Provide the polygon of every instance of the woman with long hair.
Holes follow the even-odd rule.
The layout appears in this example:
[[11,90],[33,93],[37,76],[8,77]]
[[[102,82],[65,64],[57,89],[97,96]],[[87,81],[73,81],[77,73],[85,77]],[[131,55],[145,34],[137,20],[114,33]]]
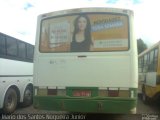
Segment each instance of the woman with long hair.
[[91,35],[91,26],[90,21],[87,15],[83,14],[80,15],[75,19],[74,24],[74,30],[72,38],[71,47],[71,51],[74,52],[84,52],[89,51],[92,44]]

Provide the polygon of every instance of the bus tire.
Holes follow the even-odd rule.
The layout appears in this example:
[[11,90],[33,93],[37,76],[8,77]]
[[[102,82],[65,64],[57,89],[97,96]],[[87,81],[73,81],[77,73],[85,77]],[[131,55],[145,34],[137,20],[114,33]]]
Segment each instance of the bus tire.
[[142,100],[144,104],[149,104],[150,100],[150,98],[146,95],[145,88],[146,87],[143,87],[142,92]]
[[33,101],[33,91],[32,86],[27,86],[24,93],[23,104],[22,102],[23,107],[25,107],[31,105]]
[[149,100],[148,102],[148,95],[147,97],[145,93],[142,93],[142,99],[143,103],[148,104]]
[[18,102],[17,94],[15,90],[16,89],[10,88],[9,88],[6,93],[5,95],[3,108],[3,112],[9,114],[14,112],[17,106],[17,100]]

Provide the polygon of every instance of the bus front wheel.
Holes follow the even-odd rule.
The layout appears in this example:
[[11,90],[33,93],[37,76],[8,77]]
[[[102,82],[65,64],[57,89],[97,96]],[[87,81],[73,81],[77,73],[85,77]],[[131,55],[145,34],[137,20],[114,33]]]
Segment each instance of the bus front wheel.
[[16,110],[17,104],[17,94],[16,92],[13,88],[9,88],[6,93],[4,100],[4,104],[3,109],[4,113],[10,113],[14,112],[15,108]]

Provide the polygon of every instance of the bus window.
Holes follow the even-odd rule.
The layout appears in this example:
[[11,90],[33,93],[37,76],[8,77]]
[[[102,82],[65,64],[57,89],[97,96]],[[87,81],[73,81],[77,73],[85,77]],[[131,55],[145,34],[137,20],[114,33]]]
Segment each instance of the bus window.
[[33,54],[34,50],[33,46],[32,46],[28,44],[27,45],[27,59],[33,60]]
[[144,57],[144,67],[143,72],[147,72],[148,70],[148,64],[147,66],[148,62],[147,64],[148,60],[147,57],[148,59],[147,53]]
[[142,55],[142,73],[144,69],[144,57]]
[[143,67],[143,59],[141,59],[144,57],[141,57],[140,59],[139,57],[138,64],[139,71],[141,74]]
[[153,67],[154,71],[157,71],[158,58],[158,48],[155,49],[154,58],[154,69]]
[[[40,43],[40,52],[53,52],[51,53],[60,52],[89,52],[94,51],[92,52],[111,51],[125,51],[129,49],[129,29],[128,16],[124,15],[113,14],[101,13],[87,13],[85,14],[78,14],[59,16],[42,20],[41,26],[42,26],[41,30]],[[81,29],[85,32],[82,34],[80,33]],[[82,23],[85,21],[85,24]]]
[[7,37],[7,55],[13,56],[17,56],[17,40],[13,38],[9,37]]
[[153,72],[154,70],[153,71],[154,63],[154,50],[153,50],[148,54],[150,55],[150,59],[148,63],[149,67],[148,65],[148,72]]
[[23,59],[27,58],[26,57],[26,47],[25,43],[21,42],[18,42],[18,56]]
[[0,55],[6,55],[6,50],[5,37],[4,35],[0,35]]

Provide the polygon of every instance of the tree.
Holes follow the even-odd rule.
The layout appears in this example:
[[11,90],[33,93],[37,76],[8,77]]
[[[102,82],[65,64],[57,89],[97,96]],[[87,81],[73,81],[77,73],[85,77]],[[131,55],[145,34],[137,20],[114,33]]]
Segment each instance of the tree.
[[138,41],[137,42],[138,54],[139,54],[145,50],[146,48],[147,50],[147,46],[141,38],[140,38],[136,40]]

